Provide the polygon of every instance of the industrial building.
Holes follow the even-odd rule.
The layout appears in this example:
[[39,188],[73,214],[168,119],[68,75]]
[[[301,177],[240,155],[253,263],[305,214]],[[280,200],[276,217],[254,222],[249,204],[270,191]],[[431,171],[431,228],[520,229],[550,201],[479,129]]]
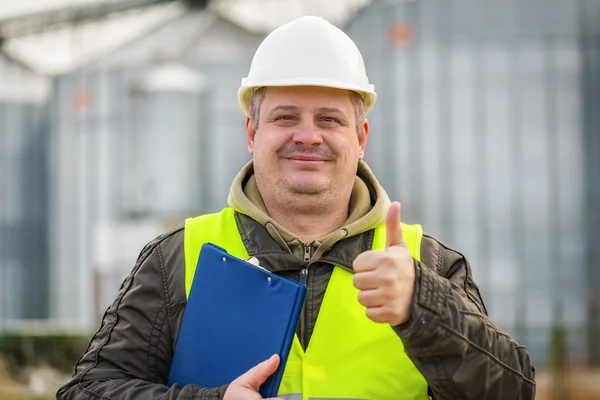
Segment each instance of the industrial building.
[[[600,347],[594,340],[600,318],[600,249],[600,47],[600,2],[589,0],[562,2],[477,0],[364,1],[338,23],[360,47],[379,98],[370,118],[371,132],[365,158],[393,199],[402,201],[404,221],[422,224],[425,230],[467,256],[493,321],[529,348],[535,363],[547,364],[553,326],[566,327],[568,355],[573,362],[600,361]],[[164,7],[151,26],[100,57],[82,59],[74,68],[43,78],[9,59],[10,40],[0,58],[0,237],[0,323],[33,318],[92,328],[128,273],[144,243],[191,216],[224,208],[232,178],[250,158],[244,137],[244,117],[237,105],[236,91],[267,28],[246,26],[222,7],[156,1],[138,2],[128,13],[149,13],[149,7]],[[19,79],[36,88],[19,98],[7,83]],[[80,24],[92,24],[104,11],[97,11]]]

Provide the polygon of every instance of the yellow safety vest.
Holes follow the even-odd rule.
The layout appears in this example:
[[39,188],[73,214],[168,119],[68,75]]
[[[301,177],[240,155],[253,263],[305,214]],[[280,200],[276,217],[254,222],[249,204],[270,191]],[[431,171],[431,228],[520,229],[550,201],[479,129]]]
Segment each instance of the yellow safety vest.
[[[287,400],[350,399],[388,400],[428,400],[426,381],[405,353],[401,340],[388,324],[377,324],[366,317],[364,308],[357,300],[358,289],[354,287],[352,280],[353,274],[340,267],[334,267],[307,350],[303,350],[296,336],[288,358],[278,396]],[[202,244],[209,242],[224,248],[232,255],[245,259],[249,258],[234,219],[234,211],[229,207],[218,213],[204,215],[186,220],[184,236],[186,299],[191,288],[198,258]],[[403,235],[413,257],[419,261],[422,232],[420,225],[402,225]],[[378,250],[385,248],[385,225],[376,228],[372,248]]]

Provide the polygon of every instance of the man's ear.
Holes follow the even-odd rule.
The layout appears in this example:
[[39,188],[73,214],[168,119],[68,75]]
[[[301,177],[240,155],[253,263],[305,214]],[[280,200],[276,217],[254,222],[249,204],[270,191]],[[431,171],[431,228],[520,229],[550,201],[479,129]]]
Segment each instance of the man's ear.
[[369,131],[369,124],[367,119],[365,118],[363,123],[358,133],[358,136],[359,148],[363,155],[365,152]]
[[247,144],[249,152],[252,156],[254,153],[254,141],[256,133],[255,121],[253,117],[249,114],[246,118],[246,127],[245,125],[246,130]]

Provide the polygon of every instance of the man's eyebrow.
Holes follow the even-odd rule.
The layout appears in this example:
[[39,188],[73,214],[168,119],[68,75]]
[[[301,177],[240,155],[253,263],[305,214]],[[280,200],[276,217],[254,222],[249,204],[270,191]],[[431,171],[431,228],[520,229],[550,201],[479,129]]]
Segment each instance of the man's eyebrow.
[[298,109],[298,107],[291,105],[278,105],[268,112],[271,114],[275,112],[280,110],[291,111],[297,111]]
[[[292,105],[278,105],[268,112],[268,115],[271,115],[276,112],[281,110],[286,111],[298,111],[299,107]],[[316,109],[316,111],[324,113],[338,113],[344,115],[346,115],[340,109],[332,107],[320,107]]]
[[343,113],[342,111],[336,108],[326,107],[321,107],[316,110],[320,112],[335,113]]

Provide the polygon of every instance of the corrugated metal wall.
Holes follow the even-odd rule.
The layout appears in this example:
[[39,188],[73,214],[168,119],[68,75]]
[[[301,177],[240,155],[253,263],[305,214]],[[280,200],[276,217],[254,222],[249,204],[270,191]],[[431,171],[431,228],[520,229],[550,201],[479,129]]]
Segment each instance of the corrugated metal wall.
[[198,64],[198,68],[208,77],[211,83],[210,100],[206,107],[207,122],[205,144],[207,151],[204,156],[204,163],[203,170],[209,173],[204,174],[207,189],[204,194],[202,207],[203,211],[215,212],[227,206],[227,198],[232,180],[244,164],[248,162],[251,158],[248,152],[244,128],[245,118],[239,107],[237,100],[237,91],[242,77],[247,75],[250,59],[231,65],[221,65],[213,63]]
[[598,287],[600,280],[600,39],[600,2],[588,1],[580,8],[583,21],[581,25],[582,33],[582,87],[583,91],[582,104],[583,125],[585,137],[584,146],[584,167],[586,178],[586,198],[585,209],[586,223],[585,232],[588,238],[586,252],[588,294],[590,300],[588,306],[589,323],[588,334],[588,344],[590,361],[595,365],[600,365],[600,345],[598,341],[600,334],[600,291]]
[[587,2],[493,1],[426,1],[376,2],[357,16],[346,29],[363,51],[368,71],[378,93],[378,104],[371,116],[371,131],[366,157],[393,199],[402,201],[405,221],[422,223],[425,230],[467,255],[493,320],[528,346],[537,362],[547,361],[552,323],[568,325],[569,355],[575,360],[585,360],[588,351],[584,334],[589,300],[586,249],[592,239],[586,235],[588,209],[598,206],[585,203],[586,182],[584,113],[597,113],[600,103],[583,106],[584,88],[592,75],[596,81],[600,72],[591,68],[584,77],[585,52],[598,45],[597,37],[584,39],[580,15]]
[[119,154],[119,140],[125,133],[123,126],[124,113],[129,111],[120,90],[120,73],[107,72],[85,75],[71,75],[55,79],[52,102],[52,132],[49,148],[51,165],[49,181],[50,195],[50,240],[51,286],[52,290],[51,307],[52,317],[65,321],[91,324],[95,317],[93,310],[93,272],[92,245],[96,224],[111,220],[118,215],[120,197],[114,189],[119,183],[121,166]]
[[124,164],[122,170],[130,175],[123,188],[125,196],[130,195],[132,203],[123,205],[134,214],[144,213],[166,218],[188,215],[198,211],[200,205],[202,180],[199,175],[202,150],[201,139],[204,134],[202,124],[204,120],[203,97],[206,82],[203,77],[191,69],[178,65],[164,65],[145,75],[140,79],[131,91],[132,113],[134,120],[130,130],[122,136],[130,138],[127,146],[121,146]]
[[45,145],[47,138],[47,112],[43,101],[47,92],[48,82],[14,62],[0,52],[0,327],[17,320],[30,319],[42,319],[48,316],[47,303],[48,299],[47,224],[47,162]]
[[45,111],[43,105],[33,104],[4,103],[0,100],[0,325],[8,320],[31,319],[39,319],[46,318],[48,313],[47,306],[48,297],[47,282],[48,277],[47,248],[47,228],[46,153],[45,146],[47,134],[45,123]]
[[[242,165],[250,159],[244,139],[244,116],[239,110],[236,94],[241,77],[246,74],[252,53],[258,44],[256,37],[224,20],[202,12],[190,12],[177,21],[163,27],[90,66],[55,80],[53,101],[52,166],[50,181],[51,193],[51,215],[52,317],[86,326],[95,325],[97,310],[106,308],[105,301],[131,269],[141,248],[130,249],[114,248],[107,241],[100,252],[127,251],[131,254],[121,256],[117,270],[106,271],[105,255],[98,254],[96,242],[114,228],[114,235],[134,231],[139,239],[141,227],[153,227],[147,231],[148,241],[154,237],[156,226],[172,226],[181,223],[184,217],[217,210],[225,206],[231,181]],[[175,69],[202,87],[192,91],[178,83]],[[182,37],[187,38],[169,50],[169,58],[164,55],[164,44]],[[105,282],[98,282],[97,270],[106,276]],[[101,300],[94,300],[92,293],[102,291]],[[160,88],[161,75],[168,86]]]

